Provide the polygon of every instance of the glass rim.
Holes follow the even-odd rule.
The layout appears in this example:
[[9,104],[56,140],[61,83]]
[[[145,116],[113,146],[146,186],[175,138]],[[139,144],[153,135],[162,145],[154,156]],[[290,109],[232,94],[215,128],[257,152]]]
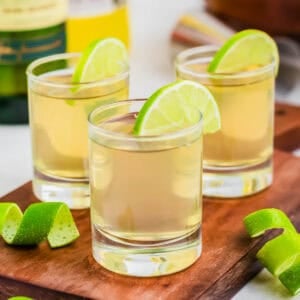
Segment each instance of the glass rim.
[[113,84],[116,82],[126,79],[129,75],[130,70],[129,65],[126,65],[126,69],[119,73],[114,76],[105,78],[106,79],[92,81],[88,82],[78,83],[63,83],[46,80],[40,75],[36,75],[33,73],[34,69],[41,65],[59,60],[68,60],[73,58],[77,58],[81,57],[82,53],[76,52],[70,53],[62,53],[50,55],[45,57],[39,58],[31,62],[26,69],[26,74],[29,80],[31,80],[43,85],[50,87],[60,88],[64,88],[68,89],[76,86],[76,87],[80,86],[89,87]]
[[118,142],[128,142],[149,143],[167,141],[171,140],[175,140],[182,137],[187,135],[192,134],[198,130],[203,134],[203,115],[199,110],[199,120],[194,124],[185,128],[182,128],[171,132],[148,136],[137,136],[129,135],[117,132],[111,130],[105,129],[96,125],[92,121],[92,119],[97,113],[102,112],[108,109],[116,107],[120,105],[137,102],[137,103],[146,102],[147,99],[130,99],[116,102],[104,105],[101,105],[92,110],[88,116],[88,123],[89,129],[102,136]]
[[204,54],[211,51],[217,51],[220,47],[213,45],[206,45],[204,46],[200,46],[187,49],[182,51],[176,56],[175,63],[175,67],[179,72],[198,78],[205,79],[209,78],[214,79],[227,79],[229,80],[249,78],[257,76],[262,75],[275,69],[275,60],[264,66],[258,68],[254,70],[245,71],[233,73],[211,73],[203,71],[204,72],[194,71],[190,70],[184,66],[184,63],[189,61],[188,56],[195,54]]

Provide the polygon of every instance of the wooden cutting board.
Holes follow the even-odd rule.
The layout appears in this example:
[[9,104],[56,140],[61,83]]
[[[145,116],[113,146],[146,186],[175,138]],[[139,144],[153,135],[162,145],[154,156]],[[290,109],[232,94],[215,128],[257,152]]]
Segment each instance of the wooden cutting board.
[[[237,200],[230,200],[204,199],[203,242],[203,253],[201,257],[193,266],[186,270],[173,275],[155,278],[135,278],[118,275],[104,269],[95,262],[91,254],[91,244],[89,210],[72,211],[81,235],[79,239],[72,245],[61,249],[51,250],[45,242],[36,247],[30,248],[17,248],[8,246],[0,239],[0,299],[5,299],[9,296],[18,295],[26,295],[38,299],[81,299],[86,298],[111,300],[118,299],[141,299],[145,300],[160,299],[229,299],[262,268],[255,258],[255,254],[259,248],[272,234],[253,240],[248,237],[244,229],[242,222],[243,217],[254,210],[266,207],[276,207],[284,210],[293,220],[296,226],[300,228],[300,211],[300,159],[292,155],[291,151],[300,146],[300,108],[295,108],[282,105],[278,105],[276,109],[275,152],[274,158],[275,168],[275,179],[273,185],[263,192],[253,196]],[[1,201],[16,201],[23,210],[31,203],[38,201],[32,194],[31,183],[27,183],[1,199]]]

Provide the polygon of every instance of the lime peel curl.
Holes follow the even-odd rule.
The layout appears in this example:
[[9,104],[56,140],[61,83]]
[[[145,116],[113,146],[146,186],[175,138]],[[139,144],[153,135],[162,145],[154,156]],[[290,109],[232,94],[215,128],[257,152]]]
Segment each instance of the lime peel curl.
[[260,249],[256,255],[258,259],[273,275],[277,276],[284,286],[288,289],[290,293],[294,295],[300,292],[300,236],[291,222],[284,212],[278,209],[270,208],[256,211],[250,214],[244,218],[244,224],[247,231],[251,237],[256,237],[264,234],[267,230],[274,229],[283,229],[283,233],[265,243],[265,245]]
[[24,215],[16,203],[6,202],[8,203],[0,203],[0,234],[6,243],[12,245],[18,245],[22,246],[29,245],[36,245],[42,241],[47,239],[51,248],[61,247],[69,244],[79,237],[79,233],[70,211],[66,204],[61,202],[37,203],[32,204],[25,210]]

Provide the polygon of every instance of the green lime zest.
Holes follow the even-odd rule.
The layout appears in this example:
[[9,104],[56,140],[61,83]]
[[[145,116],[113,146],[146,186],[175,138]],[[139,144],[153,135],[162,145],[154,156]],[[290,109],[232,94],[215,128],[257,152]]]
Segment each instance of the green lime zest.
[[14,203],[0,203],[0,234],[7,244],[16,245],[36,245],[42,241],[47,239],[51,248],[61,247],[69,244],[79,237],[79,233],[69,209],[66,204],[59,202],[51,202],[47,203],[36,203],[32,204],[25,210],[24,215],[18,206]]
[[294,295],[298,294],[300,291],[300,257],[299,255],[296,261],[294,261],[293,265],[282,273],[280,274],[279,279],[284,286]]
[[300,237],[298,233],[289,232],[287,231],[265,243],[265,245],[258,251],[257,256],[259,260],[270,272],[276,276],[280,275],[284,271],[290,267],[294,262],[297,257],[300,253]]
[[277,209],[271,208],[266,209],[262,209],[254,212],[250,214],[244,218],[244,224],[248,233],[252,237],[256,237],[261,235],[265,233],[265,231],[272,229],[281,229],[288,230],[292,232],[297,232],[290,220],[283,211]]
[[283,232],[279,235],[265,243],[263,247],[258,252],[256,256],[261,263],[274,275],[278,277],[283,284],[292,294],[297,294],[300,290],[300,236],[291,222],[284,212],[278,209],[271,208],[255,211],[244,218],[244,224],[247,231],[251,237],[256,237],[264,234],[267,230],[276,229],[283,229]]
[[230,37],[216,53],[208,67],[208,72],[217,73],[233,73],[246,71],[250,69],[265,66],[273,62],[275,65],[275,74],[277,74],[279,65],[279,55],[277,46],[274,40],[266,33],[262,31],[254,29],[247,29],[237,33]]

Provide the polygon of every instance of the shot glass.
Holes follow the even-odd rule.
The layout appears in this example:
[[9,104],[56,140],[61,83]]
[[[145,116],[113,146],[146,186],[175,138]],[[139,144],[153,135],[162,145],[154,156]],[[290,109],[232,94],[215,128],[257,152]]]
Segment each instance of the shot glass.
[[213,134],[205,135],[204,141],[203,170],[203,194],[207,196],[220,197],[241,197],[256,193],[270,186],[272,182],[273,125],[274,107],[274,92],[275,62],[262,66],[249,66],[249,69],[242,72],[229,74],[216,74],[207,72],[207,67],[217,50],[215,46],[204,46],[183,51],[178,55],[175,63],[177,78],[192,80],[205,85],[215,97],[221,114],[221,130]]
[[72,84],[72,76],[81,54],[70,53],[50,56],[37,60],[30,64],[27,70],[30,123],[32,142],[32,152],[34,173],[33,178],[33,192],[41,201],[64,201],[71,209],[80,209],[89,207],[90,197],[88,175],[88,114],[97,106],[128,98],[128,81],[129,73],[128,66],[124,66],[124,70],[115,76],[98,81],[76,84]]
[[144,100],[129,100],[97,108],[89,115],[89,146],[91,197],[92,248],[94,259],[105,268],[117,273],[135,276],[158,276],[176,272],[186,268],[195,262],[200,255],[202,246],[201,239],[202,202],[201,184],[202,162],[202,121],[200,112],[198,122],[190,127],[166,134],[151,136],[136,136],[132,134],[133,125]]

